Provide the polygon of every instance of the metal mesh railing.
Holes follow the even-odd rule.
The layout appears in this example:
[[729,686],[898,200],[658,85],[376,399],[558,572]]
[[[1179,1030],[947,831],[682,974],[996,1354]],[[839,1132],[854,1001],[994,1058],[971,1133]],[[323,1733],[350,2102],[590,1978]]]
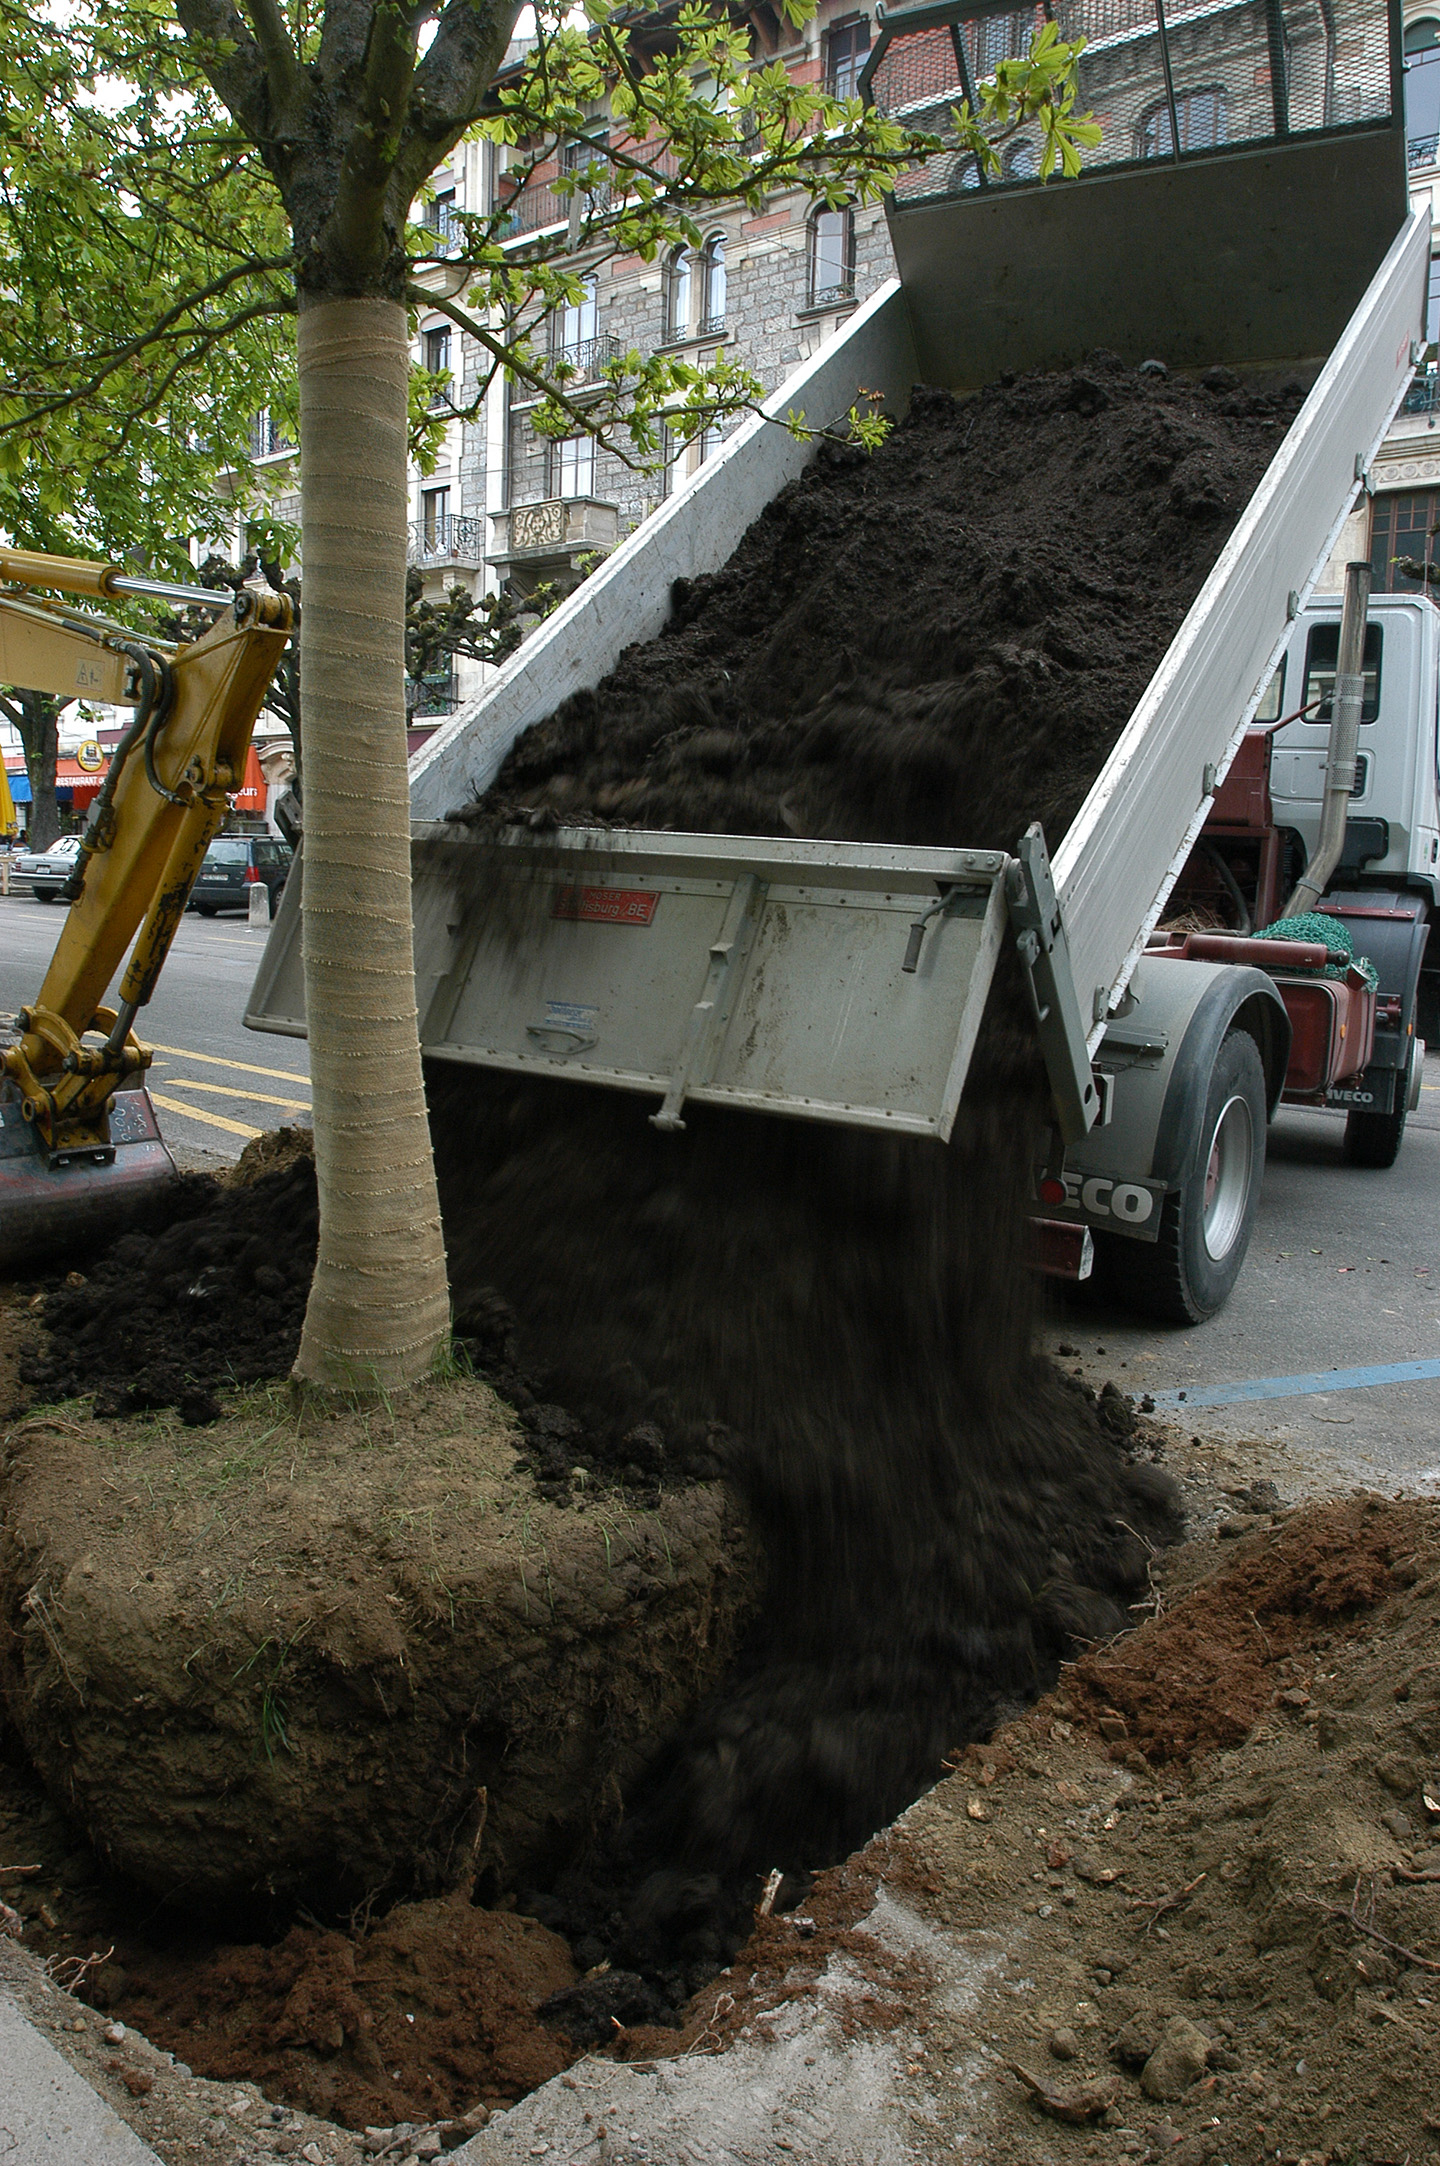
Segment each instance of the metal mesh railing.
[[[1063,38],[1087,40],[1080,60],[1077,111],[1091,111],[1104,129],[1102,144],[1084,157],[1087,170],[1151,159],[1174,160],[1392,117],[1390,26],[1385,0],[1054,0],[1053,15]],[[937,23],[931,6],[910,32],[899,10],[886,20],[869,85],[869,97],[887,115],[955,142],[953,115],[1003,59],[1022,56],[1049,11],[1041,5],[1016,9],[957,8],[953,17]],[[957,149],[936,155],[900,177],[894,193],[900,204],[981,187],[1032,184],[1038,169],[1039,131],[1007,132],[1000,176],[986,175]],[[1412,142],[1412,163],[1423,147]]]

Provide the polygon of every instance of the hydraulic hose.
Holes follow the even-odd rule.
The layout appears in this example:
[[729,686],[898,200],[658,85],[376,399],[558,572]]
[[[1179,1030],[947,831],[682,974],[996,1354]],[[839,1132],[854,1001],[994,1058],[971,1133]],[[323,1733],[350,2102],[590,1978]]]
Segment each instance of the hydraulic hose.
[[77,903],[83,894],[89,858],[105,845],[115,790],[128,757],[159,715],[161,720],[173,701],[173,684],[167,663],[140,644],[116,642],[136,666],[140,690],[134,718],[117,746],[88,821],[77,862],[59,892],[64,903]]

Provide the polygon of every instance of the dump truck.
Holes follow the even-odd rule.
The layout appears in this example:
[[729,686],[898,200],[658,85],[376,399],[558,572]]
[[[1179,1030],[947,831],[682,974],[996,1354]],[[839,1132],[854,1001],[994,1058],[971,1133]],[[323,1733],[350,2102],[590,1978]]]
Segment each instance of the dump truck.
[[[1372,0],[1082,0],[1057,15],[1063,36],[1085,39],[1080,92],[1106,119],[1106,144],[1078,179],[1046,183],[1008,150],[1000,175],[944,150],[900,177],[886,206],[897,271],[582,585],[413,761],[415,968],[426,1057],[652,1095],[658,1150],[694,1102],[853,1125],[942,1147],[952,1133],[1002,944],[1012,942],[1029,987],[1054,1113],[1034,1169],[1036,1254],[1043,1267],[1081,1277],[1100,1249],[1139,1305],[1180,1320],[1212,1314],[1233,1287],[1253,1225],[1269,1116],[1287,1092],[1389,1125],[1416,1082],[1413,983],[1433,901],[1434,704],[1408,712],[1407,774],[1430,777],[1431,798],[1361,858],[1345,844],[1367,693],[1367,614],[1358,572],[1334,640],[1328,717],[1313,700],[1270,741],[1261,703],[1330,608],[1310,599],[1419,359],[1429,253],[1429,215],[1408,205],[1397,14]],[[1048,840],[1034,823],[1006,850],[590,830],[492,836],[444,818],[485,791],[517,736],[665,626],[674,582],[714,571],[811,453],[786,416],[830,426],[875,393],[899,414],[916,382],[969,391],[1009,373],[1064,366],[1095,347],[1174,370],[1314,368],[1314,384],[1066,834]],[[232,735],[210,728],[196,766],[152,701],[128,740],[109,812],[132,790],[152,906],[115,1013],[94,1007],[119,957],[112,859],[99,856],[2,1087],[5,1151],[28,1190],[51,1183],[56,1224],[82,1186],[96,1213],[156,1137],[143,1122],[143,1054],[131,1032],[234,765]],[[997,58],[1025,48],[1039,12],[950,2],[879,13],[863,94],[939,135]],[[1301,880],[1329,855],[1314,901],[1394,950],[1378,985],[1330,944],[1257,940],[1280,889],[1243,891],[1234,867],[1253,842],[1256,866],[1297,850]],[[257,1030],[304,1033],[301,877],[288,885],[244,1019]],[[1158,929],[1197,856],[1243,901],[1235,923],[1175,937]],[[524,941],[509,937],[518,913],[475,906],[508,882],[529,906]],[[121,592],[114,567],[87,567],[79,591]]]
[[[1148,68],[1158,101],[1073,181],[989,177],[968,158],[938,156],[902,177],[886,207],[897,270],[672,499],[640,526],[412,760],[417,995],[426,1058],[654,1095],[658,1150],[692,1102],[854,1125],[943,1144],[952,1131],[1002,943],[1013,942],[1028,982],[1054,1113],[1035,1155],[1035,1232],[1042,1267],[1083,1277],[1099,1247],[1126,1296],[1155,1316],[1193,1322],[1216,1311],[1235,1284],[1254,1222],[1269,1118],[1283,1098],[1349,1108],[1358,1160],[1382,1163],[1417,1084],[1416,989],[1436,891],[1435,700],[1398,653],[1405,638],[1434,644],[1435,611],[1424,598],[1381,596],[1367,613],[1368,566],[1349,574],[1345,604],[1313,596],[1422,354],[1430,214],[1408,204],[1397,14],[1377,4],[1161,7],[1156,0],[1087,0],[1058,14],[1062,35],[1088,37],[1080,78],[1113,105]],[[810,450],[776,423],[834,424],[868,392],[899,414],[916,382],[969,391],[1010,373],[1070,365],[1096,347],[1174,371],[1319,365],[1311,389],[1066,834],[1050,839],[1033,823],[1008,849],[940,848],[634,831],[487,834],[444,818],[488,789],[517,736],[665,626],[673,582],[716,570]],[[898,116],[937,127],[1031,14],[949,3],[879,12],[864,94]],[[304,1033],[299,881],[290,882],[245,1017],[255,1030]],[[1380,964],[1378,985],[1321,926],[1309,943],[1256,937],[1280,911],[1287,850],[1310,916],[1329,911]],[[1241,909],[1210,931],[1161,932],[1176,884],[1209,871]],[[499,881],[529,895],[522,943],[470,900]],[[1397,706],[1373,712],[1377,638]],[[1269,708],[1289,676],[1296,713]],[[1215,77],[1245,85],[1226,106]],[[1234,871],[1251,852],[1248,897]]]

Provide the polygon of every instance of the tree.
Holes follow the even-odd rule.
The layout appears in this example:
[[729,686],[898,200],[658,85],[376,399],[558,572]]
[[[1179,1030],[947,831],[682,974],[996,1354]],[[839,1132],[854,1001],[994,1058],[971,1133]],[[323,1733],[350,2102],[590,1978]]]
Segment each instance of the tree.
[[[673,357],[629,353],[611,366],[598,402],[575,401],[565,360],[546,356],[536,328],[552,308],[579,295],[569,255],[579,241],[645,257],[699,238],[704,206],[798,187],[828,203],[873,199],[899,167],[940,144],[752,61],[746,29],[724,0],[586,0],[582,21],[568,0],[538,0],[534,47],[519,74],[494,87],[520,11],[517,0],[172,0],[183,38],[174,36],[165,0],[113,0],[80,16],[97,67],[122,78],[180,84],[188,128],[226,146],[237,175],[269,174],[291,228],[285,294],[276,297],[277,258],[254,252],[252,302],[238,258],[196,310],[296,310],[305,610],[301,640],[305,770],[304,950],[322,1236],[296,1373],[315,1386],[402,1385],[427,1372],[448,1337],[448,1290],[422,1083],[412,969],[405,722],[406,454],[411,392],[407,312],[420,298],[466,327],[489,362],[540,393],[539,427],[604,435],[642,465],[657,460],[667,430],[684,440],[754,403],[762,387],[723,355],[706,371]],[[569,234],[513,256],[501,244],[503,214],[465,219],[466,306],[416,285],[427,242],[410,217],[432,171],[476,127],[517,152],[520,182],[558,138],[581,147],[581,164],[556,185],[573,203]],[[993,162],[992,136],[1039,116],[1051,156],[1071,168],[1086,130],[1073,116],[1074,52],[1046,28],[1027,62],[1003,62],[975,115],[961,108],[948,139]],[[135,352],[172,356],[192,333],[178,302],[139,337]],[[586,116],[604,98],[620,129],[602,142]],[[112,346],[98,380],[109,383],[129,359]],[[805,21],[815,0],[782,0],[791,22]]]

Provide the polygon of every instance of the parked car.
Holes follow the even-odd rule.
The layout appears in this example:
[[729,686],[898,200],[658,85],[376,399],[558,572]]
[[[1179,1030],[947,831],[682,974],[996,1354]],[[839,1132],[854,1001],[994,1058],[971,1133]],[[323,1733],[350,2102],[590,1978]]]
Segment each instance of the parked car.
[[43,853],[21,852],[12,858],[10,872],[12,884],[29,887],[35,899],[48,903],[56,898],[73,870],[81,847],[81,838],[77,833],[61,837]]
[[272,910],[285,883],[293,853],[285,842],[265,837],[234,836],[217,838],[208,849],[192,892],[190,907],[206,917],[223,910],[248,910],[250,887],[263,883],[269,890]]

